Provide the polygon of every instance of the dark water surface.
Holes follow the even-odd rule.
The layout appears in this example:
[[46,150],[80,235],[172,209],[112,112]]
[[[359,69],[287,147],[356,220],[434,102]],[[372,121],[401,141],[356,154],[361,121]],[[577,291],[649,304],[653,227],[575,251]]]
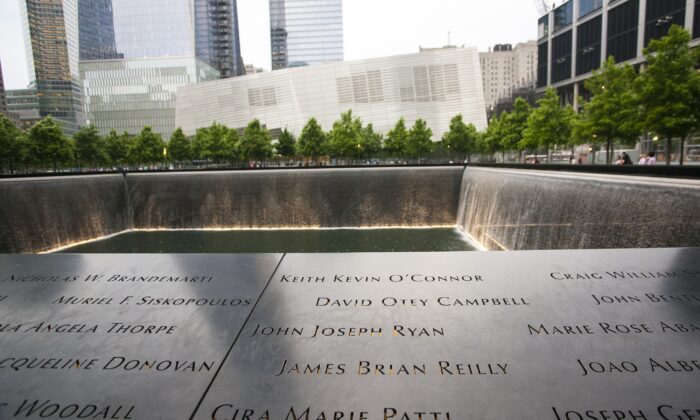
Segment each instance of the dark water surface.
[[429,251],[462,251],[475,249],[456,228],[425,228],[423,229],[311,229],[289,230],[248,230],[214,231],[191,230],[175,231],[134,231],[64,249],[59,252],[67,253],[277,253],[281,252],[302,253],[327,252],[406,252]]

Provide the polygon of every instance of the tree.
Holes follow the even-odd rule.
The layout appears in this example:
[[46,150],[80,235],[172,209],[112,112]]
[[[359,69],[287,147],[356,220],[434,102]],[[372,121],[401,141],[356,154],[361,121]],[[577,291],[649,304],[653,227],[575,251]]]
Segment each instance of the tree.
[[644,51],[647,62],[646,69],[641,73],[638,84],[639,97],[642,114],[642,123],[644,128],[666,139],[666,163],[670,165],[672,138],[681,138],[681,153],[680,160],[682,165],[684,144],[689,135],[698,128],[700,121],[700,75],[695,69],[700,59],[700,48],[689,49],[690,34],[681,27],[673,25],[666,36],[658,40],[652,40]]
[[[529,117],[532,111],[531,106],[522,98],[518,98],[514,101],[512,112],[507,114],[502,123],[502,137],[500,137],[500,145],[504,151],[509,150],[518,150],[522,154],[521,140],[522,141]],[[523,160],[521,155],[520,160]]]
[[287,157],[291,157],[295,155],[295,148],[296,140],[292,133],[289,132],[286,127],[281,134],[275,147],[277,152],[280,156]]
[[272,156],[272,150],[271,137],[267,129],[262,128],[259,120],[255,119],[248,124],[244,131],[243,136],[239,144],[239,150],[241,157],[245,160],[263,160]]
[[462,156],[466,155],[470,161],[470,155],[476,149],[477,132],[476,127],[472,124],[464,124],[462,114],[457,114],[450,122],[449,130],[443,134],[442,143],[449,151],[453,151],[462,155]]
[[576,131],[591,137],[595,135],[596,142],[606,142],[606,163],[612,164],[612,146],[615,141],[633,146],[637,141],[639,136],[639,116],[634,85],[637,75],[633,67],[627,64],[617,66],[612,55],[605,62],[601,68],[593,73],[593,77],[585,81],[585,86],[592,94],[591,100],[583,105],[580,127]]
[[214,122],[210,127],[198,129],[193,142],[192,147],[197,158],[205,160],[210,160],[216,163],[232,160],[235,156],[235,151],[236,145],[231,143],[229,133],[230,130],[224,125]]
[[127,161],[127,157],[130,145],[131,137],[126,132],[120,136],[117,134],[116,130],[111,130],[104,140],[106,152],[109,164],[113,166],[117,166],[125,164]]
[[505,122],[508,118],[508,112],[503,112],[497,117],[492,117],[486,130],[484,131],[479,139],[478,146],[479,151],[492,157],[498,150],[502,150],[503,146],[504,130],[506,124]]
[[142,130],[140,134],[136,136],[129,151],[130,160],[135,163],[148,164],[157,163],[163,161],[164,157],[165,144],[159,134],[153,132],[150,126],[146,126]]
[[238,129],[229,129],[226,135],[225,139],[226,143],[229,148],[229,159],[233,161],[237,161],[242,160],[240,154],[240,149],[241,137],[239,133]]
[[24,145],[22,140],[22,134],[10,119],[1,114],[0,115],[0,173],[6,163],[10,172],[14,172],[15,164],[22,160],[22,150]]
[[32,126],[27,133],[27,140],[30,154],[38,164],[45,167],[50,163],[55,171],[59,165],[67,164],[72,161],[74,154],[74,146],[64,135],[61,127],[51,116],[47,116]]
[[572,121],[575,111],[569,106],[561,107],[559,103],[559,98],[556,92],[553,88],[549,88],[541,99],[537,101],[538,107],[533,110],[528,119],[527,127],[523,134],[523,138],[519,144],[524,148],[540,146],[545,148],[547,157],[547,161],[549,161],[549,151],[552,146],[567,144],[570,142],[572,131]]
[[91,164],[96,167],[109,161],[109,157],[107,153],[105,140],[99,134],[98,130],[93,124],[83,127],[72,136],[75,142],[76,152],[76,157],[80,165],[85,164]]
[[376,133],[373,128],[373,124],[370,123],[362,129],[361,138],[361,153],[360,151],[361,156],[366,155],[371,157],[375,155],[381,151],[382,145],[383,137],[380,133]]
[[185,136],[181,128],[177,128],[173,133],[167,145],[168,155],[171,160],[177,162],[183,162],[192,160],[192,141],[186,136]]
[[297,149],[298,153],[306,157],[311,157],[313,161],[325,153],[326,145],[326,136],[321,127],[317,122],[315,118],[310,118],[304,127],[297,143]]
[[402,116],[394,127],[387,134],[384,145],[384,149],[393,157],[400,156],[406,152],[406,147],[408,136],[408,132],[405,125],[405,120]]
[[353,118],[352,109],[346,112],[341,114],[341,118],[334,122],[332,129],[328,134],[328,150],[332,156],[349,157],[356,155],[361,151],[362,133],[362,124],[360,118]]
[[421,119],[417,119],[408,134],[406,145],[406,151],[407,155],[415,158],[424,156],[430,154],[434,149],[434,144],[432,141],[432,130],[428,128],[426,122]]

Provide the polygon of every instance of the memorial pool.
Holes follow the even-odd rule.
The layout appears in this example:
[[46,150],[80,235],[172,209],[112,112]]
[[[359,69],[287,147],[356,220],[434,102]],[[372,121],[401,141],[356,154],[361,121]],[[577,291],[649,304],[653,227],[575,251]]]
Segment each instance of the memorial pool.
[[442,228],[327,229],[262,229],[240,230],[180,230],[132,231],[61,249],[60,252],[71,253],[276,253],[280,252],[301,253],[334,252],[408,252],[431,251],[464,251],[475,250],[474,246],[459,229],[446,227]]

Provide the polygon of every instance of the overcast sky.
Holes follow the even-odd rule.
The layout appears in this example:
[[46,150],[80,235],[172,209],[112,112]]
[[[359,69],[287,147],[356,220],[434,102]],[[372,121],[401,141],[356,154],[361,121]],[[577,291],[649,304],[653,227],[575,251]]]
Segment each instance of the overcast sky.
[[[343,0],[345,60],[361,59],[417,52],[418,46],[431,47],[443,46],[447,43],[449,30],[452,44],[478,47],[480,51],[486,51],[488,47],[498,43],[518,43],[536,38],[538,13],[532,0]],[[28,84],[28,79],[19,11],[19,0],[0,0],[0,59],[7,89],[23,88]],[[270,66],[268,0],[238,0],[238,6],[242,54],[244,61],[269,70]]]

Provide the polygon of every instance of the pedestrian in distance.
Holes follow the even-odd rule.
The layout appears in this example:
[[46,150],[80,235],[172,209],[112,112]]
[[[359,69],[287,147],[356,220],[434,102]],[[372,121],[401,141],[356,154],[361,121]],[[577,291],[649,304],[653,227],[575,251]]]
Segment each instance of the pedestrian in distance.
[[656,165],[656,161],[655,152],[654,153],[653,151],[648,153],[647,158],[646,165],[651,166],[652,166]]
[[622,152],[623,165],[632,165],[633,163],[631,159],[627,153],[626,152]]

